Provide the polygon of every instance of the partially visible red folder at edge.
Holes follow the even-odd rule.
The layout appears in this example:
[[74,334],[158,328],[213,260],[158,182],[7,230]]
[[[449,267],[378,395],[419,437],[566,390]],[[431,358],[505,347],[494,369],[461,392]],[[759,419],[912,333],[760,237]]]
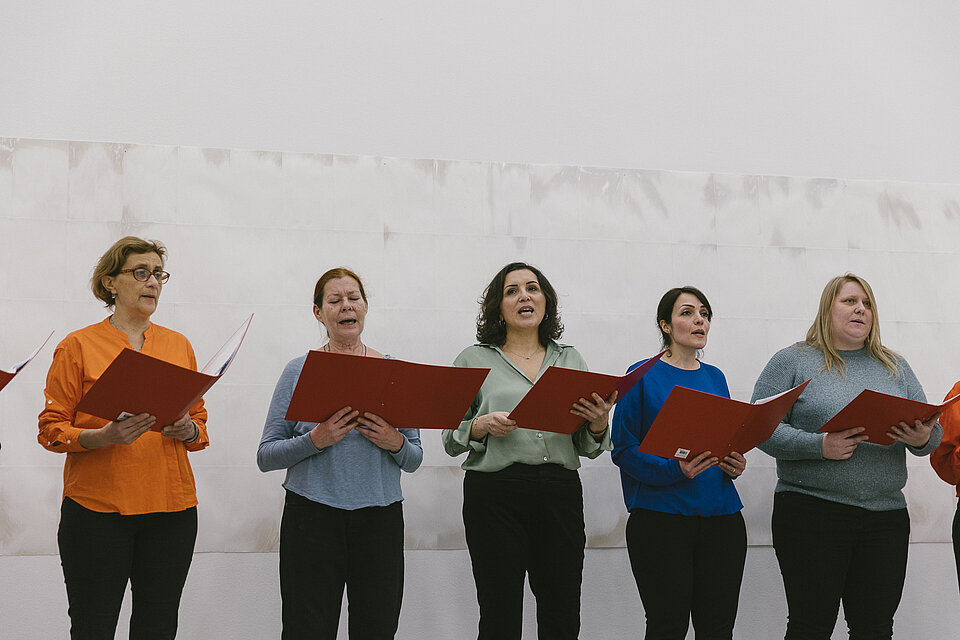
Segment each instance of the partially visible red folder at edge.
[[508,417],[518,423],[518,427],[558,433],[571,434],[584,424],[583,418],[570,413],[571,406],[581,398],[591,399],[594,392],[606,399],[614,390],[618,391],[618,400],[622,398],[662,356],[664,352],[660,352],[623,376],[616,376],[552,366],[545,371],[513,410]]
[[307,355],[284,419],[320,423],[347,405],[363,414],[367,412],[378,415],[396,428],[454,429],[459,426],[489,372],[488,368],[469,368],[421,364],[396,359],[373,358],[311,350]]
[[808,384],[809,379],[792,389],[752,404],[678,386],[673,388],[639,447],[638,451],[667,458],[688,459],[707,451],[721,461],[732,452],[745,453],[768,439]]
[[200,371],[194,371],[127,348],[116,357],[76,406],[76,411],[85,413],[107,420],[116,421],[141,413],[149,413],[157,418],[152,430],[158,431],[185,415],[226,371],[239,349],[253,316],[252,314]]
[[43,342],[26,358],[12,365],[7,370],[0,370],[0,391],[28,364],[32,361],[32,360],[46,344],[53,335],[52,331]]
[[855,427],[866,427],[865,431],[860,434],[868,436],[868,442],[883,445],[890,445],[895,441],[888,436],[892,426],[898,425],[902,421],[912,426],[917,419],[925,421],[960,399],[960,393],[938,405],[931,404],[865,389],[845,407],[819,429],[824,432],[834,432]]

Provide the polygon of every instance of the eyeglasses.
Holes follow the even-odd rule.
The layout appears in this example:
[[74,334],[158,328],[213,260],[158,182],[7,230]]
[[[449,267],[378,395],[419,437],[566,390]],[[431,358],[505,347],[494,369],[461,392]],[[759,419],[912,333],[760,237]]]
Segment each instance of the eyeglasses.
[[142,282],[147,282],[151,275],[155,277],[160,285],[164,284],[169,280],[170,274],[167,272],[159,269],[152,271],[146,268],[140,267],[139,268],[125,269],[118,272],[118,274],[131,273],[136,280]]

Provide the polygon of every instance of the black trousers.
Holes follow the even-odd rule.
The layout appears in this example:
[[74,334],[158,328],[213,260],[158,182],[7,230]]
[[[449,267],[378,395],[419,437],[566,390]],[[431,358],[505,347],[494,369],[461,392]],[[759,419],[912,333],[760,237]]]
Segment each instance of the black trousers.
[[464,482],[463,517],[480,610],[478,639],[483,640],[517,640],[521,639],[524,578],[526,574],[537,603],[538,637],[543,640],[578,639],[580,623],[580,599],[585,540],[582,489],[578,473],[553,464],[535,465],[515,464],[501,471],[490,473],[467,471]]
[[282,603],[282,640],[336,640],[344,586],[347,590],[349,637],[353,640],[391,640],[397,631],[403,591],[404,558],[403,553],[404,536],[402,506],[399,501],[384,507],[370,507],[353,510],[339,509],[315,502],[287,490],[280,532],[280,584]]
[[893,619],[901,598],[906,569],[910,527],[907,510],[873,511],[832,502],[794,492],[778,492],[775,496],[772,524],[773,542],[783,578],[788,607],[787,640],[829,640],[836,622],[841,600],[851,640],[889,640],[893,635]]
[[182,591],[192,559],[197,532],[197,507],[178,512],[129,515],[96,512],[85,508],[69,498],[62,502],[58,541],[68,600],[72,640],[113,640],[124,593],[129,579],[132,593],[132,610],[129,635],[130,640],[166,640],[175,638],[178,625],[178,612]]
[[746,529],[741,513],[710,517],[687,516],[634,508],[630,513],[626,529],[627,550],[646,616],[646,640],[684,640],[692,616],[697,640],[731,640],[736,618],[746,553]]
[[958,582],[960,582],[960,503],[959,501],[953,522],[952,533],[952,537],[958,578]]

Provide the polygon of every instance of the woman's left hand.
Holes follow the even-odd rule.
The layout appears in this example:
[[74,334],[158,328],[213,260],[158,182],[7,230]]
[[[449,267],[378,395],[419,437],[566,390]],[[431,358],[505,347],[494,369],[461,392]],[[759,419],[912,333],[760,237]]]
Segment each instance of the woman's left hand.
[[164,436],[174,438],[183,441],[191,441],[197,438],[199,434],[199,429],[191,419],[189,415],[185,415],[175,422],[162,428],[161,433]]
[[746,463],[744,456],[737,452],[732,452],[720,462],[718,466],[726,473],[730,476],[735,478],[741,475],[745,471]]
[[932,429],[942,414],[938,412],[932,417],[926,421],[915,420],[915,426],[911,426],[906,423],[901,421],[898,426],[893,426],[887,435],[894,440],[902,442],[911,446],[919,448],[925,446],[929,440]]
[[374,414],[367,412],[356,419],[362,427],[355,430],[361,435],[376,446],[392,453],[398,453],[403,447],[405,440],[404,436],[390,424],[382,418]]
[[579,416],[588,422],[588,429],[595,438],[601,437],[606,430],[608,425],[609,413],[617,398],[617,392],[615,389],[605,401],[597,392],[592,393],[592,400],[581,398],[571,408],[570,413]]

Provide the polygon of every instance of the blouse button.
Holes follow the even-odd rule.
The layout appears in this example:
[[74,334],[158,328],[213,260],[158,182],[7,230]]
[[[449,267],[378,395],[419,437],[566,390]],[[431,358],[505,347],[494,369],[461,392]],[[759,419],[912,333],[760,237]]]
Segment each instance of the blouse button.
[[52,400],[48,400],[47,403],[48,404],[52,404],[53,402]]
[[538,438],[543,438],[543,434],[538,432],[537,435]]
[[548,457],[546,456],[544,456],[543,459],[544,461],[548,461]]
[[69,438],[66,442],[67,444],[71,444],[71,440]]

